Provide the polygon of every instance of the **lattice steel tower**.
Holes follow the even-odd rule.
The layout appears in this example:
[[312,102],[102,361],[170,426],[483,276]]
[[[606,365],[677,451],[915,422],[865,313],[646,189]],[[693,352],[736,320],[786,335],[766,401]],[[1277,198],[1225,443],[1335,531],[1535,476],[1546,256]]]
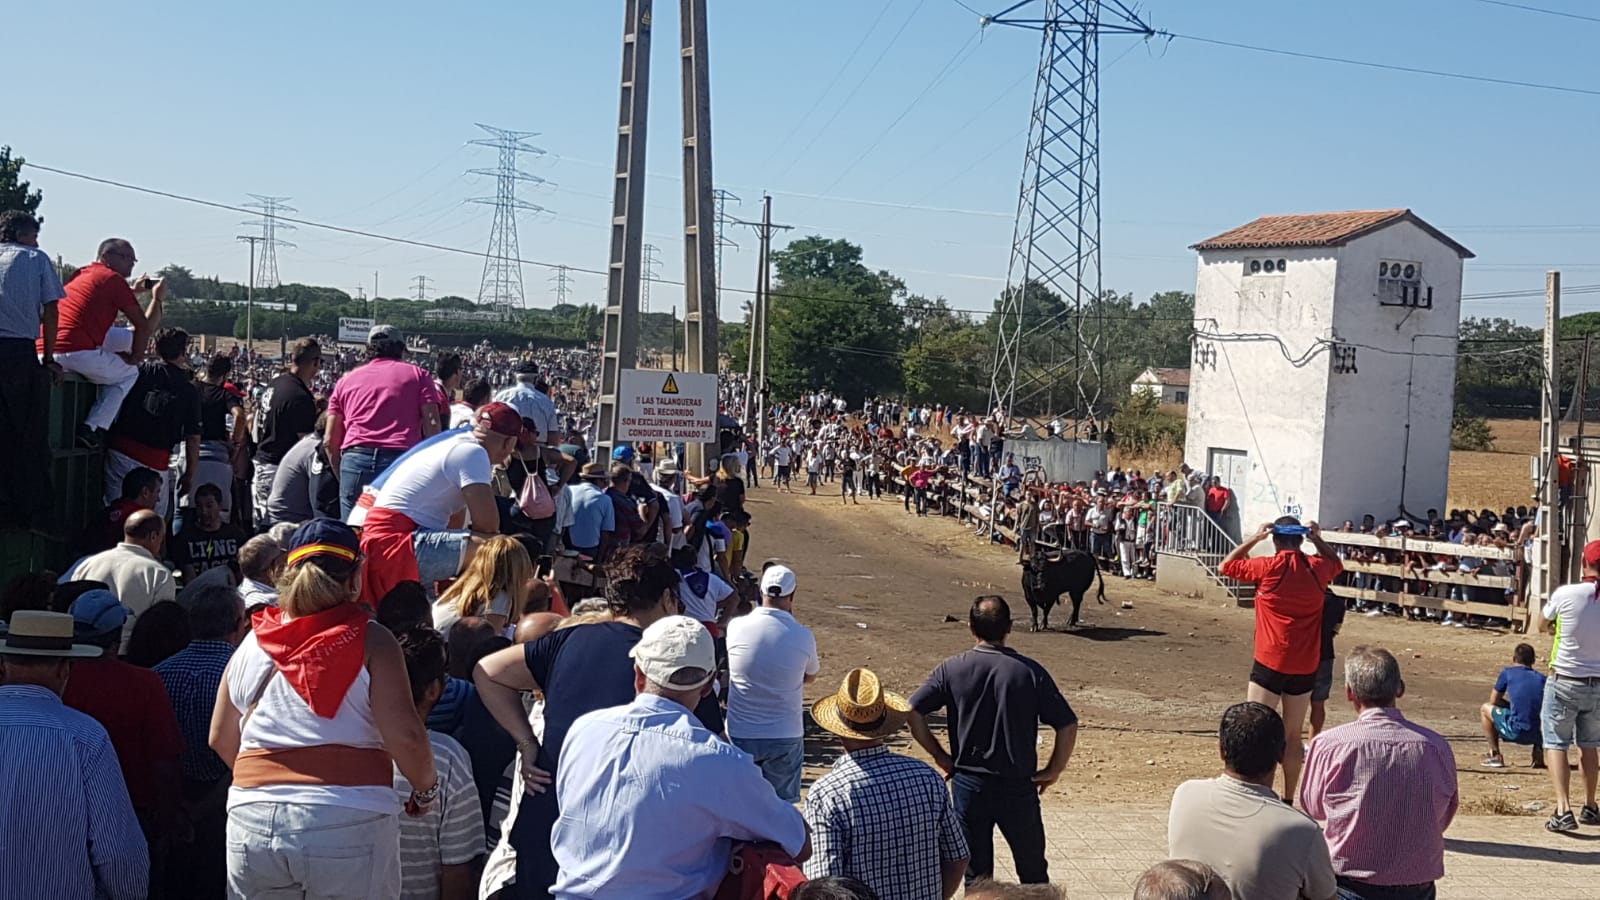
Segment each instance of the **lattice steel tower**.
[[278,238],[278,232],[296,230],[294,225],[279,221],[279,215],[299,212],[296,208],[287,205],[288,197],[249,194],[253,201],[243,204],[247,208],[258,210],[262,214],[259,219],[241,223],[245,226],[261,228],[260,253],[255,274],[255,285],[263,290],[281,286],[276,249],[281,246],[294,247],[293,243]]
[[[1084,417],[1093,413],[1100,396],[1100,364],[1103,348],[1099,314],[1101,285],[1098,52],[1100,35],[1141,35],[1149,39],[1157,33],[1120,0],[1025,0],[982,20],[982,25],[1003,25],[1040,30],[1042,43],[1006,287],[1000,305],[990,406],[1013,415],[1026,411],[1061,378],[1070,377],[1074,394],[1074,438]],[[1041,288],[1057,294],[1066,306],[1063,312],[1025,321],[1029,293]],[[1025,7],[1043,6],[1039,18],[1027,18]]]
[[472,169],[467,173],[495,177],[497,187],[495,197],[469,197],[469,202],[494,205],[495,211],[477,303],[490,305],[499,311],[502,319],[510,319],[514,310],[524,309],[525,301],[517,226],[518,212],[546,212],[543,207],[521,200],[517,194],[518,182],[545,184],[545,179],[522,171],[517,167],[520,154],[544,155],[546,151],[525,142],[539,133],[506,130],[478,123],[478,127],[493,137],[469,141],[474,145],[490,147],[499,151],[498,167],[491,169]]

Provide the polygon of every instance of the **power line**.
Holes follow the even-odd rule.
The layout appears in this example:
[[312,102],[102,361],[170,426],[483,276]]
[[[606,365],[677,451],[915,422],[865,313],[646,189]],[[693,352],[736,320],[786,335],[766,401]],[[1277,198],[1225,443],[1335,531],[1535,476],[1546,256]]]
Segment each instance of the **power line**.
[[1162,31],[1156,33],[1171,40],[1180,39],[1218,46],[1276,55],[1376,69],[1445,78],[1590,96],[1600,96],[1600,89],[1551,84],[1385,63],[1319,54],[1273,47],[1266,47],[1172,32]]
[[854,98],[918,14],[927,0],[918,0],[917,4],[892,36],[889,41],[844,99],[836,105],[831,116],[818,128],[812,134],[810,138],[795,156],[793,160],[770,180],[778,181],[785,175],[800,161],[822,136]]
[[817,109],[843,76],[894,4],[895,0],[885,0],[875,19],[862,36],[842,65],[837,69],[831,79],[806,112],[794,120],[794,124],[789,133],[773,145],[774,149],[758,168],[764,170],[771,164],[779,149],[787,147],[804,124]]
[[[55,167],[28,160],[23,165],[34,170],[101,185],[233,213],[250,214],[260,212],[246,206],[225,203]],[[400,237],[303,218],[279,215],[277,228],[290,224],[392,244],[483,259],[489,256],[488,252],[406,237]],[[566,273],[568,284],[573,273],[605,277],[608,273],[603,270],[519,257],[510,262]],[[876,305],[876,301],[775,291],[771,295],[779,299],[802,300],[850,305]],[[1158,317],[1105,315],[1108,321],[1172,322],[1193,320],[1186,317]],[[1462,300],[1503,299],[1543,293],[1539,291],[1463,295]],[[996,312],[992,309],[942,307],[943,311],[958,315],[989,316]],[[1564,287],[1563,295],[1600,293],[1600,284]],[[736,294],[755,295],[754,289],[727,286],[723,289]],[[655,279],[658,284],[682,286],[681,280]],[[1030,318],[1061,314],[1025,313]]]
[[1600,17],[1596,17],[1513,2],[1506,0],[1476,0],[1476,2],[1513,9],[1577,20],[1600,23]]

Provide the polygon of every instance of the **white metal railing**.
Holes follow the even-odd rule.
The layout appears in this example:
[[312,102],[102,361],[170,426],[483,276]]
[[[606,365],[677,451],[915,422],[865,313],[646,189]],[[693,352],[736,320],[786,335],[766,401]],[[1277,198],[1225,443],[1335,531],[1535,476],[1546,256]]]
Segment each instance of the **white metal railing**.
[[1216,582],[1230,593],[1236,603],[1241,601],[1246,593],[1243,585],[1222,575],[1220,571],[1221,561],[1238,546],[1238,542],[1199,507],[1186,504],[1171,504],[1163,502],[1157,504],[1157,518],[1158,528],[1156,548],[1158,554],[1188,558],[1202,565]]

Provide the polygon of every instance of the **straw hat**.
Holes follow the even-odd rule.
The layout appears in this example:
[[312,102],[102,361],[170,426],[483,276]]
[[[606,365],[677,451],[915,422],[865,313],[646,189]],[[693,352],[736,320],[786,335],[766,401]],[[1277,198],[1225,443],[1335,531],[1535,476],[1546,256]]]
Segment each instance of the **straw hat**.
[[904,725],[911,708],[904,696],[882,689],[877,675],[866,668],[856,668],[846,674],[837,693],[819,700],[812,708],[812,718],[824,729],[841,737],[859,740],[875,740],[893,734]]
[[64,613],[22,610],[14,613],[9,623],[8,633],[0,641],[0,655],[12,655],[80,658],[99,657],[103,651],[99,646],[74,643],[74,617]]

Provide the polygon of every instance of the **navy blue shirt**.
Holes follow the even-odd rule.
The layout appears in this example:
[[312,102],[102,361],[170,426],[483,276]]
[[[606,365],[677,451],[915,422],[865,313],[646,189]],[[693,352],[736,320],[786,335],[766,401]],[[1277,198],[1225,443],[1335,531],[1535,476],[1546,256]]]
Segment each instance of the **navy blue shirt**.
[[545,695],[544,723],[545,729],[537,761],[539,768],[555,774],[561,748],[567,732],[578,717],[595,710],[631,703],[635,696],[634,665],[629,653],[642,637],[642,628],[622,622],[599,622],[558,630],[524,645],[526,666]]
[[1517,665],[1501,670],[1494,687],[1495,691],[1503,693],[1510,703],[1510,722],[1517,733],[1528,733],[1538,730],[1540,723],[1540,714],[1547,676],[1526,666]]
[[952,757],[957,771],[1029,779],[1038,772],[1037,747],[1039,723],[1058,729],[1078,723],[1077,717],[1044,666],[1012,649],[981,646],[943,661],[910,699],[911,706],[924,717],[947,708]]

